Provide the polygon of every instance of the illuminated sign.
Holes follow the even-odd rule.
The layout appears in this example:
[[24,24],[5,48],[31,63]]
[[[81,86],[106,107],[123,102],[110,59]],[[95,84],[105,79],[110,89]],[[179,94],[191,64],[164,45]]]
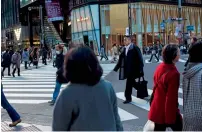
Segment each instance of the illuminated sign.
[[14,29],[15,34],[17,41],[19,41],[21,33],[21,28],[16,28],[18,29]]
[[85,21],[89,19],[88,17],[84,18],[80,17],[82,18],[78,19],[77,18],[77,22],[80,22]]
[[23,7],[32,3],[33,2],[37,1],[35,0],[20,0],[20,6]]
[[46,0],[45,2],[46,8],[48,19],[48,21],[59,21],[63,20],[63,16],[61,10],[60,5],[58,0]]

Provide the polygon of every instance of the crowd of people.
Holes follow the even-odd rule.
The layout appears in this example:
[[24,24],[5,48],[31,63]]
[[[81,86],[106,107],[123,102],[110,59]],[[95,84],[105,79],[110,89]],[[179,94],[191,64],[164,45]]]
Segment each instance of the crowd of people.
[[[49,103],[54,106],[52,128],[53,131],[124,131],[123,126],[118,111],[118,107],[116,95],[112,84],[108,81],[102,78],[103,70],[94,52],[88,47],[83,45],[71,47],[66,54],[62,46],[58,45],[52,51],[56,56],[53,65],[57,67],[57,72],[55,88],[52,99]],[[180,50],[178,45],[172,44],[165,45],[160,51],[163,59],[163,63],[159,64],[154,73],[153,92],[151,96],[150,103],[151,107],[148,116],[148,121],[143,130],[145,131],[165,131],[168,126],[174,131],[202,131],[202,63],[202,42],[195,42],[189,49],[189,58],[183,76],[183,108],[184,112],[182,118],[178,105],[178,92],[180,84],[180,74],[175,65],[178,61],[180,56]],[[125,99],[124,104],[132,102],[132,93],[133,87],[137,86],[135,80],[141,77],[144,77],[144,64],[142,54],[140,48],[134,44],[129,36],[126,36],[124,40],[124,46],[121,50],[117,64],[114,69],[116,73],[119,69],[119,80],[126,80]],[[65,89],[60,92],[60,88],[63,83],[68,83]],[[13,120],[12,126],[14,126],[22,120],[16,117],[17,123]],[[33,55],[38,51],[34,50]],[[105,57],[105,53],[103,53],[103,57]],[[152,130],[151,130],[151,126],[153,126]]]

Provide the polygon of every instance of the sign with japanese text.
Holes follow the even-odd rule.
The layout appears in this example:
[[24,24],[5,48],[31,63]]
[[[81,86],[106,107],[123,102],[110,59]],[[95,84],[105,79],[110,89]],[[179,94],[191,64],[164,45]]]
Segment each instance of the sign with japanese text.
[[46,9],[48,18],[48,21],[58,21],[63,20],[63,18],[59,2],[58,0],[46,0],[45,5],[46,5]]

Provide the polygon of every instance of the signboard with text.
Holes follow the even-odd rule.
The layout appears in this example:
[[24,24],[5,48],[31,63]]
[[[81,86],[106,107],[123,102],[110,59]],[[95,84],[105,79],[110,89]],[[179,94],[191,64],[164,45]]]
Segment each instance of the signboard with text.
[[48,21],[59,21],[64,19],[61,11],[60,5],[58,0],[46,0],[45,5],[46,5],[46,9],[48,18]]
[[194,31],[194,26],[190,25],[188,26],[187,27],[187,31]]

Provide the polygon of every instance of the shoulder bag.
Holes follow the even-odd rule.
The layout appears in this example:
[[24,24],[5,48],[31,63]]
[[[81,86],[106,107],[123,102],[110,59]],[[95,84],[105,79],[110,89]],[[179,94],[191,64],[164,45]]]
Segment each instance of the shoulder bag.
[[151,105],[154,97],[155,91],[156,89],[163,76],[164,76],[172,70],[168,70],[168,71],[163,74],[162,74],[160,78],[156,84],[157,85],[154,85],[153,91],[151,95],[151,97],[149,101],[151,107]]

